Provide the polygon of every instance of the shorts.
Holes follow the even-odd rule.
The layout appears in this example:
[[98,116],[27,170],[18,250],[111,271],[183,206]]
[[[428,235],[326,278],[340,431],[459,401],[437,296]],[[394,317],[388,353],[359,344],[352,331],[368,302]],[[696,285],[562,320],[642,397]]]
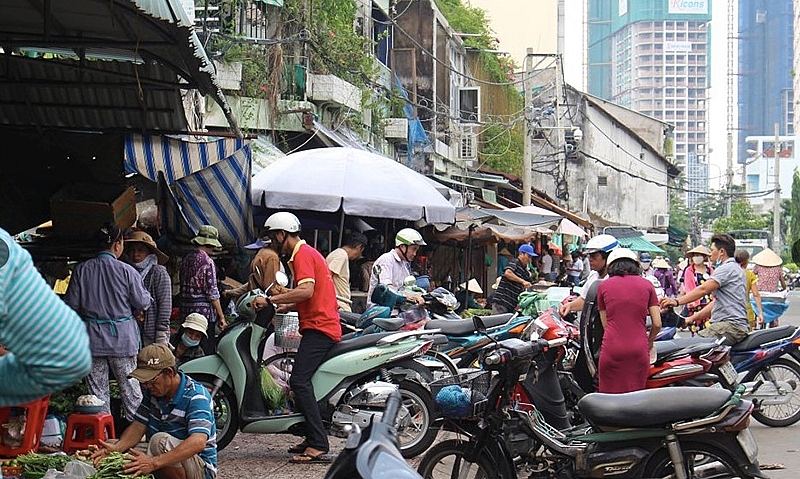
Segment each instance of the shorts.
[[[147,455],[154,457],[166,453],[176,448],[183,441],[167,433],[163,432],[158,432],[152,436],[148,444]],[[165,467],[183,467],[186,479],[206,479],[206,465],[202,458],[197,454],[183,461],[179,464],[175,464]]]
[[729,321],[720,321],[718,322],[709,324],[706,328],[701,330],[697,334],[702,337],[711,338],[715,337],[717,338],[724,337],[726,340],[724,344],[731,346],[745,339],[749,331],[745,327],[737,325]]

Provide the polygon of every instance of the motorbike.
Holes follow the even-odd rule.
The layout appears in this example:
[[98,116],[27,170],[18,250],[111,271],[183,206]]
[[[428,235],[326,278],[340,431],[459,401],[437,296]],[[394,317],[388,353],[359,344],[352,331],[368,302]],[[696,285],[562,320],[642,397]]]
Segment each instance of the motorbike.
[[[365,426],[383,414],[386,399],[392,391],[399,390],[403,400],[396,426],[401,438],[400,447],[404,457],[413,457],[427,449],[436,437],[437,431],[431,427],[435,418],[431,393],[417,372],[418,366],[413,359],[424,355],[433,344],[433,340],[427,337],[433,331],[408,331],[404,332],[375,334],[340,342],[333,346],[312,378],[314,389],[330,434],[343,437],[347,428],[354,424]],[[217,446],[220,451],[227,446],[238,431],[250,433],[286,433],[304,436],[304,418],[302,414],[289,410],[270,410],[262,395],[261,368],[266,368],[274,378],[285,379],[291,372],[294,353],[282,353],[261,362],[260,355],[275,312],[273,304],[256,313],[252,308],[252,300],[257,294],[266,296],[266,292],[256,291],[247,294],[239,300],[238,308],[243,318],[225,330],[219,339],[216,354],[188,361],[180,366],[181,370],[206,387],[211,393],[217,429]]]
[[404,460],[397,446],[397,440],[393,425],[400,408],[402,399],[398,392],[393,392],[387,397],[384,415],[379,422],[370,424],[362,430],[359,426],[353,425],[349,433],[344,447],[326,472],[325,479],[370,479],[382,477],[387,477],[401,479],[422,479],[415,470]]
[[795,361],[800,361],[800,327],[788,326],[752,331],[745,339],[731,347],[731,362],[737,373],[739,382],[746,387],[745,394],[756,406],[752,416],[760,422],[770,427],[784,427],[794,424],[800,420],[800,365]]
[[[481,370],[462,376],[459,384],[447,385],[436,391],[435,398],[444,418],[442,428],[459,436],[436,444],[423,455],[417,470],[425,479],[444,478],[514,479],[522,469],[530,479],[558,477],[564,479],[614,476],[620,478],[671,477],[682,479],[698,477],[763,477],[757,461],[758,447],[748,427],[753,404],[727,389],[682,387],[653,389],[621,394],[590,393],[581,399],[578,406],[587,423],[587,428],[566,432],[560,431],[545,422],[533,403],[526,409],[521,409],[513,394],[515,384],[523,377],[531,374],[531,364],[537,362],[547,350],[566,344],[566,339],[525,341],[517,337],[488,345],[480,355]],[[476,328],[483,331],[479,318],[475,318]]]

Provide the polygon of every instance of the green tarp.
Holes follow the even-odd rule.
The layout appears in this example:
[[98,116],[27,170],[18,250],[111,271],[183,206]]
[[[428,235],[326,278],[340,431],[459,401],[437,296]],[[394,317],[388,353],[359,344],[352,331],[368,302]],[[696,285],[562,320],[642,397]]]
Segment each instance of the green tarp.
[[618,238],[618,241],[621,246],[637,252],[645,252],[657,254],[665,254],[666,252],[662,249],[649,241],[642,236],[636,236],[634,237]]

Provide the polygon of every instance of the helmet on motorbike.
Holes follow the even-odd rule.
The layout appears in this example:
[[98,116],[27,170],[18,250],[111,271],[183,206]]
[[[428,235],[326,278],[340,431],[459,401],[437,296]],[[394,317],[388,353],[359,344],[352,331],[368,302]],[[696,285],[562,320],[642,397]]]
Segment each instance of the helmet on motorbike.
[[422,246],[426,245],[420,233],[414,229],[410,228],[404,228],[397,232],[395,239],[395,246],[406,245],[418,245]]
[[438,314],[443,315],[450,311],[453,311],[458,308],[460,304],[455,295],[445,288],[441,287],[437,287],[428,294],[431,296],[432,300],[429,306],[434,314]]
[[301,225],[299,219],[293,214],[289,212],[277,212],[268,217],[263,226],[269,231],[285,231],[289,233],[298,233],[301,229]]
[[243,319],[252,320],[256,315],[256,311],[253,305],[255,298],[263,294],[261,290],[252,290],[242,295],[236,304],[236,311]]
[[614,236],[607,234],[601,234],[591,238],[585,245],[584,251],[588,254],[599,252],[609,253],[620,246],[617,240]]

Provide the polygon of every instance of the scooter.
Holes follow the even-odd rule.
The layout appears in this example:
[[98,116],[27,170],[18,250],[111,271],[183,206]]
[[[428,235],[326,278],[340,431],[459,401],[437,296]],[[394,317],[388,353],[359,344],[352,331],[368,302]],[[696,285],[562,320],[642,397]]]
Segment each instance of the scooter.
[[[480,363],[483,370],[464,377],[460,384],[448,386],[461,391],[453,394],[443,388],[435,392],[436,402],[444,414],[443,429],[457,433],[459,437],[438,443],[426,452],[419,464],[418,471],[424,478],[445,477],[496,479],[516,479],[518,471],[524,470],[527,478],[553,478],[568,479],[614,476],[619,478],[672,477],[678,479],[701,477],[763,477],[757,462],[758,447],[748,427],[752,403],[725,389],[680,387],[646,390],[621,394],[587,394],[579,403],[580,411],[587,420],[587,429],[565,432],[556,430],[545,421],[534,405],[528,410],[522,410],[513,394],[514,386],[522,375],[530,374],[532,363],[539,361],[543,352],[566,343],[566,339],[525,341],[514,338],[491,345],[481,353]],[[483,379],[488,375],[493,376],[490,381]]]
[[392,427],[399,411],[402,399],[398,392],[392,392],[386,402],[385,412],[380,422],[374,423],[368,426],[362,431],[357,425],[353,426],[347,438],[344,448],[338,455],[326,472],[325,479],[373,479],[382,478],[405,479],[422,479],[401,455],[397,446],[396,432]]
[[[431,394],[415,370],[414,358],[424,355],[434,342],[427,336],[433,331],[409,331],[407,332],[375,334],[340,342],[333,346],[312,378],[315,393],[331,435],[344,437],[348,428],[354,424],[365,426],[383,414],[387,397],[392,391],[399,390],[403,400],[396,426],[401,438],[400,447],[404,457],[413,457],[427,449],[435,439],[437,431],[430,427],[436,419]],[[262,395],[260,368],[286,375],[291,373],[294,355],[282,354],[260,363],[260,351],[276,311],[272,304],[256,313],[252,308],[253,297],[266,293],[257,291],[246,294],[239,301],[238,308],[243,318],[225,331],[219,339],[216,354],[189,361],[180,366],[181,370],[206,387],[211,392],[217,429],[217,446],[220,451],[227,446],[238,431],[250,433],[286,433],[304,436],[304,415],[293,411],[269,410]]]

